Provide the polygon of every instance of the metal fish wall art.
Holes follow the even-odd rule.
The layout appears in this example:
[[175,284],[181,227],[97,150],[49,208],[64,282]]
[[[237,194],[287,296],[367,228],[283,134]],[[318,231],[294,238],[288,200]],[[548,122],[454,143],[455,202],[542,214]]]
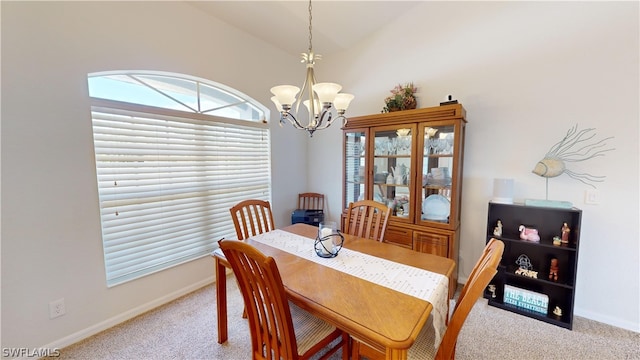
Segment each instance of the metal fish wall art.
[[603,154],[616,148],[607,148],[607,141],[614,137],[608,137],[598,141],[594,139],[596,135],[593,128],[589,128],[578,131],[578,124],[569,129],[563,139],[551,147],[543,159],[537,163],[532,171],[533,173],[542,177],[549,178],[556,177],[564,173],[570,177],[594,188],[593,182],[600,182],[604,181],[605,176],[597,176],[586,173],[577,173],[566,168],[566,163],[571,162],[578,162],[588,160],[595,157],[604,156]]

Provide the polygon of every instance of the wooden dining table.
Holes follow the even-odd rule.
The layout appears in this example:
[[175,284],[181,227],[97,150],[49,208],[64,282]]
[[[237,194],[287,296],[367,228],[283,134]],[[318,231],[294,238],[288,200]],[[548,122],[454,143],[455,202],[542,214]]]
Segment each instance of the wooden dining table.
[[[353,338],[379,350],[386,354],[387,359],[406,359],[408,349],[413,343],[426,322],[433,309],[433,305],[428,301],[415,297],[303,258],[291,253],[249,238],[243,240],[275,259],[286,291],[290,300],[300,307],[350,334]],[[344,248],[383,259],[440,274],[450,278],[455,268],[455,262],[447,258],[415,251],[394,245],[344,234]],[[228,264],[222,255],[214,252],[213,256],[215,260],[218,327],[218,343],[224,343],[228,339],[227,326],[226,272]],[[310,225],[299,223],[279,229],[311,239],[316,237],[318,228]]]

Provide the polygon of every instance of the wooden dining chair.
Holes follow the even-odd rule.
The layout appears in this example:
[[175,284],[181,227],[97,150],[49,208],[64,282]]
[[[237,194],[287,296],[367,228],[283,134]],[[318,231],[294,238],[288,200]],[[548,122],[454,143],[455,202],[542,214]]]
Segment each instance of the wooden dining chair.
[[254,247],[242,241],[228,240],[220,240],[219,244],[231,266],[235,275],[244,300],[248,315],[252,346],[252,359],[307,359],[320,353],[325,352],[319,359],[326,359],[341,348],[343,360],[349,359],[349,336],[343,331],[303,310],[288,300],[275,259],[266,256]]
[[300,193],[298,196],[298,205],[297,209],[314,210],[324,210],[324,195],[319,193],[308,192],[306,193]]
[[383,241],[387,225],[391,210],[388,206],[371,200],[363,200],[350,203],[344,226],[344,233],[378,241]]
[[[250,199],[239,202],[229,209],[234,225],[236,232],[237,240],[243,240],[255,235],[261,234],[273,230],[275,227],[270,202],[257,199]],[[232,268],[219,248],[214,251],[214,258],[216,262],[216,271],[218,271],[218,264],[222,264],[227,268]],[[242,315],[243,319],[247,317],[246,308]],[[221,276],[225,276],[225,274],[216,274],[216,277]]]
[[252,236],[264,233],[275,229],[274,221],[270,203],[267,201],[255,199],[249,199],[238,203],[230,209],[231,216],[233,220],[238,240],[243,240]]
[[[431,315],[413,345],[408,351],[408,359],[426,359],[451,360],[455,358],[455,350],[459,333],[466,319],[474,305],[480,297],[496,273],[504,251],[504,242],[493,238],[485,246],[483,253],[475,265],[457,300],[452,314],[439,346],[435,348],[435,332],[433,328]],[[384,354],[364,344],[354,340],[352,344],[352,359],[358,359],[363,356],[371,360],[384,359]]]

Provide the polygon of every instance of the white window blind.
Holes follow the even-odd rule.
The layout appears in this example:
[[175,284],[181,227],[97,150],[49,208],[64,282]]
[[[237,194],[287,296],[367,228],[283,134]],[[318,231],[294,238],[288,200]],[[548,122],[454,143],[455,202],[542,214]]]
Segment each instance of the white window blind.
[[111,286],[187,261],[209,254],[217,245],[216,241],[223,237],[229,237],[236,233],[228,210],[239,201],[250,198],[270,200],[270,165],[269,130],[262,124],[248,124],[223,118],[204,120],[198,118],[152,114],[93,106],[92,112],[95,154],[102,225],[107,284]]

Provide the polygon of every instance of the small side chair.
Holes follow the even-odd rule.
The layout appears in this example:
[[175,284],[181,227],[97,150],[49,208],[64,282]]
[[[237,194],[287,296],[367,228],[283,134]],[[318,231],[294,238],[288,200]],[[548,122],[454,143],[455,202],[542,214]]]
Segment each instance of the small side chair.
[[298,197],[298,205],[297,209],[314,210],[324,210],[324,195],[319,193],[308,192],[306,193],[300,193]]

